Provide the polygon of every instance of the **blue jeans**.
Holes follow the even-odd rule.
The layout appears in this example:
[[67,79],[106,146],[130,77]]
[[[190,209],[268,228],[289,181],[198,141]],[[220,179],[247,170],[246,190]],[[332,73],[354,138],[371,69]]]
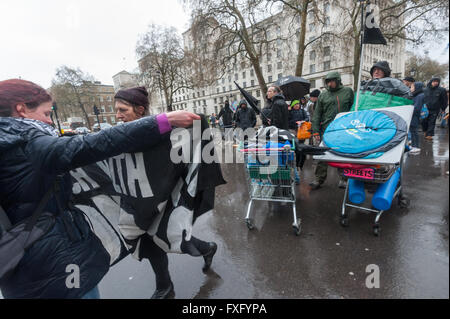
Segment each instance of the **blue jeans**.
[[95,286],[92,290],[86,293],[81,299],[100,299],[100,295],[99,291],[98,286]]
[[411,141],[411,145],[412,147],[419,148],[419,139],[418,126],[410,126]]

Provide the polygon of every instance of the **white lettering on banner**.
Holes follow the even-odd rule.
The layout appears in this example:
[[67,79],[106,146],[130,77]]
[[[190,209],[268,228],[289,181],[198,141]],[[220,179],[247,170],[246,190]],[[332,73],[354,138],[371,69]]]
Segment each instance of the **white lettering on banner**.
[[[137,180],[142,197],[152,197],[153,193],[146,172],[144,161],[143,153],[134,153],[136,154],[125,153],[109,159],[109,168],[115,190],[119,193],[135,197],[137,197],[136,182]],[[128,193],[125,184],[128,185]],[[135,161],[132,159],[134,155]],[[115,172],[115,167],[118,171]],[[126,181],[125,178],[125,172],[126,174]]]
[[[94,180],[90,178],[82,168],[77,168],[70,171],[71,176],[76,179],[77,183],[73,183],[73,192],[74,194],[78,194],[82,192],[82,191],[86,192],[99,187],[99,186]],[[87,183],[91,184],[91,186],[90,187]]]
[[137,195],[135,185],[135,181],[137,180],[139,185],[142,197],[146,198],[147,197],[152,197],[153,193],[147,176],[145,167],[143,153],[134,153],[136,164],[135,166],[132,156],[133,154],[126,154],[125,159],[126,164],[128,181],[128,185],[130,192],[130,196],[136,197]]

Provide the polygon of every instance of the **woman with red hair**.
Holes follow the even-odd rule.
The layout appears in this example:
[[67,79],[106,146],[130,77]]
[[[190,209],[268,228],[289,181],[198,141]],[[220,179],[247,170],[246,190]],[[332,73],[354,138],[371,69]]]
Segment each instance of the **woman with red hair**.
[[[68,172],[72,169],[93,163],[122,153],[143,151],[167,138],[173,126],[182,127],[189,127],[200,116],[184,111],[176,111],[148,117],[101,131],[95,134],[59,137],[51,124],[52,100],[50,95],[41,87],[31,82],[17,79],[0,81],[0,203],[12,225],[24,222],[33,215],[40,203],[44,205],[44,212],[40,216],[36,225],[46,231],[27,248],[25,254],[12,273],[2,279],[0,283],[1,292],[5,298],[99,298],[97,285],[109,269],[109,256],[96,235],[92,232],[83,215],[70,204],[72,189],[72,182]],[[47,202],[42,203],[44,195],[54,184],[55,179],[58,185]],[[78,282],[71,282],[71,278],[78,278]],[[76,272],[77,276],[69,277]]]

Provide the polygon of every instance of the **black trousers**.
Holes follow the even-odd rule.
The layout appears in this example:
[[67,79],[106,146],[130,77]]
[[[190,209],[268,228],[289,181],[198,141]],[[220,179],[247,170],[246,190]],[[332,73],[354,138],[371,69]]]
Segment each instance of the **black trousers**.
[[436,123],[436,120],[438,116],[439,112],[430,112],[428,118],[427,118],[426,136],[434,136],[434,132]]

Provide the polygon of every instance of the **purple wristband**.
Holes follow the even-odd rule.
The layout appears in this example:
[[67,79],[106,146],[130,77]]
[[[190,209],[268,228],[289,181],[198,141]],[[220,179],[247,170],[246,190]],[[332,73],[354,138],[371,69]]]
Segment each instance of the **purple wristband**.
[[167,118],[167,117],[166,113],[163,113],[156,116],[157,121],[160,133],[161,134],[167,133],[168,132],[172,130],[172,128]]

